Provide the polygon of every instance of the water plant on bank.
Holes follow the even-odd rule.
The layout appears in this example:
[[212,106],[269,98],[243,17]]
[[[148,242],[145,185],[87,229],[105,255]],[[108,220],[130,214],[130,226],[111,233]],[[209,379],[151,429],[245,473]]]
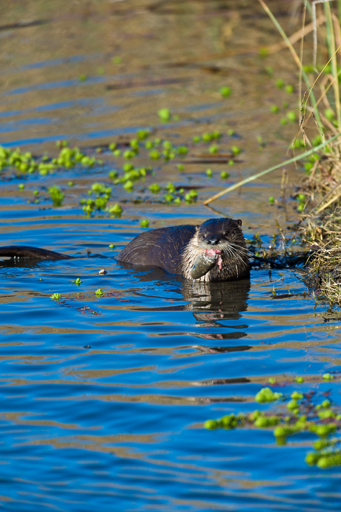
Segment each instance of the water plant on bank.
[[[228,430],[237,428],[248,429],[268,429],[272,431],[278,445],[286,445],[288,437],[301,435],[306,432],[319,438],[311,443],[314,451],[307,453],[306,461],[310,465],[316,465],[321,468],[327,468],[341,465],[341,407],[334,404],[323,396],[317,404],[315,391],[302,392],[296,391],[285,397],[282,393],[275,392],[270,388],[263,388],[255,395],[255,401],[261,404],[276,402],[278,408],[275,412],[269,411],[267,406],[266,410],[257,409],[248,414],[230,414],[214,420],[208,420],[204,423],[204,427],[209,430],[222,429]],[[324,374],[323,380],[334,380],[333,374]],[[295,382],[302,382],[303,378],[295,378]]]

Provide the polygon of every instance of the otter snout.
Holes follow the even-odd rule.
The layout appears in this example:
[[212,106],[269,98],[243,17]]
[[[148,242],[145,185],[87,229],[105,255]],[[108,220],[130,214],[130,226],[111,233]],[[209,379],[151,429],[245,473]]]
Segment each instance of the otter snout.
[[203,241],[207,244],[210,245],[215,245],[219,244],[221,240],[220,237],[214,236],[207,238]]

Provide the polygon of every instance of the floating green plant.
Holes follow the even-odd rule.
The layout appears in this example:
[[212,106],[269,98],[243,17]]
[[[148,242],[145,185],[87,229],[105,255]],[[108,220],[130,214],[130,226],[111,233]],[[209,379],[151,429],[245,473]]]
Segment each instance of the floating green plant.
[[55,293],[49,297],[52,298],[50,299],[57,301],[59,301],[61,297],[61,294],[57,293]]
[[121,206],[120,205],[116,203],[115,205],[109,207],[109,213],[111,216],[120,217],[123,211]]
[[169,121],[171,119],[172,115],[169,109],[167,108],[163,108],[158,111],[158,114],[161,120],[165,122]]
[[49,187],[48,191],[53,202],[53,205],[58,207],[62,205],[65,196],[64,194],[60,189],[58,186],[54,185],[50,187]]
[[[271,428],[278,445],[285,445],[287,438],[305,432],[313,433],[320,438],[312,444],[316,452],[306,454],[306,462],[310,465],[316,465],[322,468],[326,468],[341,465],[341,438],[332,436],[341,431],[341,415],[340,406],[333,405],[327,398],[317,405],[312,402],[312,397],[317,395],[313,393],[302,393],[295,390],[289,397],[285,397],[280,393],[275,393],[269,388],[262,388],[255,397],[255,401],[262,403],[272,402],[279,399],[284,400],[290,399],[287,403],[287,412],[283,412],[281,406],[276,414],[271,414],[268,410],[264,411],[256,410],[248,414],[231,414],[218,419],[205,421],[204,427],[209,430],[221,428],[225,429],[242,428]],[[294,379],[302,382],[301,376]]]
[[225,98],[229,97],[231,94],[231,88],[227,86],[222,86],[224,87],[221,87],[219,91],[222,97]]

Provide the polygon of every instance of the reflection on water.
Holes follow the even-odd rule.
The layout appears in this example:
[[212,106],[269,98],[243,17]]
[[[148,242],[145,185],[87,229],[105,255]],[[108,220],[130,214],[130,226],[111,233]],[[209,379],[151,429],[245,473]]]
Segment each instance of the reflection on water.
[[[0,5],[1,20],[0,143],[12,147],[20,146],[36,155],[55,154],[54,141],[65,137],[89,151],[118,139],[128,147],[130,135],[145,127],[156,129],[152,137],[165,137],[177,145],[189,143],[190,155],[182,173],[174,162],[156,161],[154,173],[133,195],[110,183],[107,173],[126,164],[124,157],[104,159],[104,165],[85,170],[81,166],[46,176],[37,173],[21,176],[3,170],[0,191],[0,245],[32,245],[76,256],[72,261],[3,263],[0,267],[0,426],[2,454],[0,496],[3,511],[27,512],[54,510],[68,512],[113,511],[196,511],[229,510],[251,512],[255,510],[316,512],[340,509],[340,470],[310,468],[303,461],[312,439],[304,436],[293,437],[287,446],[276,446],[269,430],[205,431],[204,420],[230,413],[247,413],[255,409],[254,396],[273,376],[285,396],[297,389],[294,375],[304,376],[301,392],[327,393],[331,400],[339,401],[340,381],[320,383],[322,373],[341,370],[340,321],[332,317],[326,322],[326,307],[316,306],[302,281],[290,270],[252,270],[251,279],[229,283],[191,283],[156,269],[136,269],[116,263],[114,258],[120,248],[140,231],[140,218],[149,218],[151,227],[202,222],[213,215],[200,202],[224,185],[219,172],[226,169],[226,158],[212,162],[212,154],[191,142],[193,136],[220,129],[222,154],[238,143],[242,150],[237,164],[229,166],[229,184],[282,159],[293,132],[290,126],[279,127],[279,119],[270,113],[270,105],[284,102],[296,109],[297,97],[273,88],[277,77],[290,84],[296,81],[294,65],[284,52],[272,53],[264,60],[258,49],[279,42],[275,30],[256,2],[131,0],[122,2],[43,2],[39,0]],[[283,228],[292,222],[290,205],[276,211],[267,198],[280,195],[277,174],[214,203],[220,214],[242,219],[246,237],[272,235],[276,219]],[[113,202],[124,201],[122,219],[110,219],[105,213],[85,218],[79,201],[95,181],[112,185]],[[198,204],[176,206],[144,199],[144,188],[157,181],[200,190]],[[285,29],[295,23],[289,14],[291,2],[271,3]],[[54,208],[45,191],[57,183],[67,195],[61,208]],[[178,118],[162,124],[156,111],[168,107]],[[136,166],[151,165],[146,152],[141,151]],[[221,98],[219,88],[231,86],[231,98]],[[288,176],[297,178],[297,170],[287,169]],[[282,406],[258,405],[263,411]],[[213,167],[213,179],[206,176],[207,167]],[[259,135],[267,145],[259,148]],[[60,301],[49,298],[60,292]],[[39,203],[34,202],[38,189]]]

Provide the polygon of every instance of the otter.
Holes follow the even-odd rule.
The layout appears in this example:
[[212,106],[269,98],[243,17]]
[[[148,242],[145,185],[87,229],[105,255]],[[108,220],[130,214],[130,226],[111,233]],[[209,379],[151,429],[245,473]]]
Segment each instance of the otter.
[[217,281],[230,281],[248,277],[250,271],[248,253],[244,237],[241,229],[242,221],[225,218],[210,219],[199,226],[190,225],[176,226],[157,229],[142,233],[130,242],[118,255],[116,259],[120,262],[141,266],[153,266],[160,267],[168,272],[181,275],[186,279],[190,280],[210,282]]
[[[248,277],[250,268],[245,240],[241,229],[242,221],[225,218],[209,219],[201,225],[188,225],[167,227],[144,232],[132,240],[116,257],[119,262],[140,266],[159,267],[172,274],[182,275],[186,280],[211,282],[216,281],[230,281]],[[0,257],[11,257],[15,259],[55,260],[63,260],[74,259],[74,257],[56,252],[32,247],[19,246],[0,247]]]

